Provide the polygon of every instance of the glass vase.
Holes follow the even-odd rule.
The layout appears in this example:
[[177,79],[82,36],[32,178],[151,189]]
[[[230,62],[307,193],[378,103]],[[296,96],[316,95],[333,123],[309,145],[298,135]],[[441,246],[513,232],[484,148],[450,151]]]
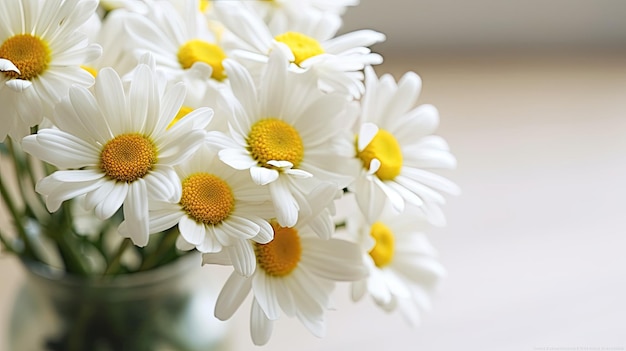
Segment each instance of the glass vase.
[[26,269],[26,281],[15,301],[9,333],[9,351],[210,351],[223,349],[226,335],[225,325],[213,317],[215,293],[201,270],[199,255],[189,254],[163,267],[149,271],[113,277],[80,278],[62,273],[38,262],[23,262]]

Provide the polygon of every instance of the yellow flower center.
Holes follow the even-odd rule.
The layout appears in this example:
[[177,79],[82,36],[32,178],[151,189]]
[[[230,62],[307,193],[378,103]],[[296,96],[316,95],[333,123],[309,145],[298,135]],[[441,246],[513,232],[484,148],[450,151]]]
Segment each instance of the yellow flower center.
[[12,71],[2,72],[10,79],[16,79],[31,80],[44,72],[47,68],[51,60],[50,50],[48,44],[41,39],[29,34],[18,34],[7,39],[0,47],[0,57],[9,60],[20,70],[21,74]]
[[247,139],[249,151],[251,152],[253,158],[262,166],[270,168],[272,167],[266,163],[271,160],[286,161],[290,161],[295,169],[303,159],[304,152],[304,148],[301,137],[295,128],[289,124],[281,120],[274,118],[261,119],[253,125]]
[[192,107],[186,106],[181,106],[181,107],[177,114],[174,118],[170,123],[167,128],[169,129],[170,128],[181,119],[185,116],[190,113],[194,110]]
[[90,66],[81,65],[80,67],[89,73],[95,78],[97,77],[98,71],[94,68]]
[[187,177],[182,183],[182,194],[180,204],[187,214],[200,223],[217,225],[227,218],[228,218],[233,211],[235,206],[235,200],[234,195],[229,185],[222,179],[212,174],[204,173],[196,173]]
[[210,6],[211,5],[210,0],[200,0],[198,6],[199,4],[199,8],[200,12],[204,13]]
[[318,41],[313,38],[297,32],[287,32],[277,36],[274,39],[285,44],[290,48],[295,58],[293,62],[299,65],[308,58],[319,55],[324,53],[324,50]]
[[375,158],[379,160],[381,164],[376,174],[381,180],[392,180],[400,174],[403,163],[403,158],[400,146],[395,137],[390,133],[380,128],[377,133],[369,144],[360,152],[357,151],[358,157],[362,160],[364,168],[369,169],[371,161]]
[[394,255],[395,241],[393,233],[386,225],[380,222],[376,222],[371,226],[370,235],[375,239],[375,244],[373,248],[369,253],[377,267],[382,268],[386,266],[392,262]]
[[137,133],[131,133],[117,136],[106,143],[103,148],[100,157],[100,166],[104,173],[110,178],[118,181],[131,182],[143,177],[151,170],[157,161],[157,149],[153,142],[147,137]]
[[285,276],[292,272],[297,267],[301,257],[302,250],[299,237],[298,232],[295,228],[290,228],[282,227],[276,222],[272,220],[271,224],[274,230],[274,237],[272,241],[266,244],[255,243],[255,251],[258,265],[269,275],[279,277]]
[[195,62],[202,62],[212,66],[212,78],[221,81],[227,77],[222,63],[226,56],[224,52],[218,45],[209,43],[198,39],[194,39],[187,42],[180,47],[178,53],[178,59],[183,68],[190,69]]

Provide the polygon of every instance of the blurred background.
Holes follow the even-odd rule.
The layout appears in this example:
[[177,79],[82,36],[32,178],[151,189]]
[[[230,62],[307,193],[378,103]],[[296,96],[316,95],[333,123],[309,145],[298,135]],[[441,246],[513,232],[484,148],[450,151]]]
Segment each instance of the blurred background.
[[[232,321],[232,350],[413,350],[436,351],[461,350],[481,351],[584,350],[626,350],[626,90],[626,0],[530,0],[524,1],[362,0],[360,5],[347,10],[343,32],[366,28],[376,29],[387,35],[387,41],[372,48],[383,55],[386,63],[376,68],[377,74],[392,73],[398,80],[405,71],[415,71],[424,79],[420,103],[433,103],[440,111],[441,123],[437,134],[445,138],[459,161],[457,171],[442,173],[461,186],[463,195],[451,198],[444,208],[449,226],[431,231],[430,236],[449,272],[433,299],[433,309],[423,314],[422,323],[417,329],[407,326],[399,313],[388,314],[378,310],[368,298],[354,305],[348,298],[348,287],[340,284],[335,295],[336,310],[327,314],[328,336],[323,339],[314,338],[297,320],[280,319],[267,347],[252,347],[248,333],[248,307],[240,309]],[[22,276],[13,259],[0,258],[0,323],[5,323]]]

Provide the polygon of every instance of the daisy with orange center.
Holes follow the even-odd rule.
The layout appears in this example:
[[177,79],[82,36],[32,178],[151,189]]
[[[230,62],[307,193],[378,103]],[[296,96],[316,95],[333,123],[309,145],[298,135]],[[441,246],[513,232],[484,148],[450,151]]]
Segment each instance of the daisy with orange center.
[[181,106],[185,88],[180,84],[161,91],[154,72],[148,65],[138,65],[128,90],[124,89],[121,79],[114,70],[107,68],[100,71],[97,77],[94,92],[78,86],[71,87],[68,97],[56,106],[53,121],[58,128],[41,129],[37,134],[24,138],[23,147],[25,151],[61,169],[40,181],[35,189],[45,197],[48,209],[52,212],[56,211],[63,201],[84,195],[84,205],[87,210],[94,210],[99,219],[108,219],[123,205],[124,221],[119,229],[123,235],[131,238],[136,245],[145,246],[148,241],[148,217],[149,201],[155,200],[170,201],[179,201],[181,194],[178,177],[173,166],[184,161],[200,146],[205,136],[204,128],[213,116],[210,109],[198,109],[171,128],[166,128]]
[[100,46],[87,44],[87,38],[77,30],[94,13],[98,1],[88,0],[12,0],[0,2],[0,70],[0,105],[2,109],[0,116],[0,143],[8,135],[17,140],[30,133],[30,128],[42,122],[44,116],[50,117],[54,104],[64,97],[72,85],[87,87],[93,84],[93,77],[79,66],[83,63],[97,58],[101,52]]
[[[320,89],[326,92],[334,91],[356,98],[360,97],[364,90],[362,69],[367,66],[382,63],[382,56],[371,52],[368,47],[386,39],[383,34],[370,30],[360,30],[335,37],[342,21],[336,14],[324,12],[317,16],[311,15],[302,15],[267,25],[262,18],[263,13],[255,12],[255,8],[263,5],[250,5],[245,2],[222,2],[215,3],[214,10],[219,20],[224,24],[230,36],[225,36],[224,45],[228,54],[243,62],[256,73],[259,63],[267,62],[272,50],[274,43],[280,43],[279,48],[285,51],[291,70],[298,71],[311,70]],[[303,4],[297,3],[301,13]]]
[[229,124],[231,133],[209,132],[207,141],[219,149],[219,156],[221,160],[235,169],[248,170],[255,184],[269,187],[279,224],[288,227],[295,225],[300,211],[307,211],[310,206],[309,192],[317,189],[331,187],[336,193],[352,182],[351,166],[356,165],[356,161],[351,159],[349,151],[344,154],[337,151],[350,144],[350,136],[346,133],[353,119],[348,113],[349,102],[343,96],[336,94],[325,94],[320,91],[311,75],[294,73],[288,70],[284,54],[281,50],[274,50],[257,86],[247,69],[235,62],[227,59],[224,63],[228,70],[232,93],[224,97],[233,112]]
[[222,64],[226,54],[217,41],[217,37],[212,33],[208,22],[199,9],[195,1],[185,1],[180,11],[168,2],[158,2],[152,3],[146,14],[128,14],[123,21],[129,36],[129,45],[138,58],[148,51],[154,55],[157,66],[165,71],[169,79],[181,80],[182,76],[189,72],[205,79],[210,78],[213,85],[219,86],[228,76]]
[[246,241],[250,240],[263,244],[271,240],[274,232],[266,219],[274,217],[274,212],[270,202],[271,198],[267,189],[254,184],[246,172],[235,170],[221,162],[214,151],[201,147],[190,159],[177,167],[176,171],[180,179],[181,195],[179,202],[157,201],[153,202],[150,212],[150,232],[159,232],[177,225],[181,235],[176,246],[182,249],[189,250],[194,248],[203,253],[215,253],[224,250],[230,257],[237,272],[245,276],[251,275],[255,267],[254,251]]
[[[249,242],[256,256],[256,269],[251,277],[245,277],[233,271],[217,298],[215,314],[221,320],[229,319],[251,291],[254,296],[251,309],[251,336],[254,343],[260,345],[266,344],[271,335],[274,322],[281,316],[281,311],[289,317],[297,317],[310,332],[319,337],[323,337],[325,333],[324,311],[329,307],[329,298],[337,281],[353,281],[363,279],[365,273],[360,256],[360,251],[357,245],[347,241],[336,239],[321,239],[310,224],[315,216],[304,218],[293,227],[283,227],[274,220],[270,222],[274,233],[274,239],[266,244]],[[226,260],[218,255],[204,255],[204,263],[222,263]],[[329,216],[326,212],[321,216]]]

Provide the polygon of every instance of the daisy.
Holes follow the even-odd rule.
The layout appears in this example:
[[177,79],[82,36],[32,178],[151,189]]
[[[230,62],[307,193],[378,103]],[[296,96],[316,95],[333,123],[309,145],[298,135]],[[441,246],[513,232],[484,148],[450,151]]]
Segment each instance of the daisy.
[[182,239],[178,244],[179,248],[188,249],[195,248],[202,253],[214,253],[226,249],[238,273],[248,277],[254,270],[255,256],[251,246],[247,244],[248,238],[263,245],[273,238],[273,230],[267,219],[274,217],[272,207],[267,205],[271,199],[267,189],[252,182],[247,172],[237,171],[221,162],[216,154],[202,146],[189,160],[175,168],[181,180],[182,197],[177,203],[162,201],[151,204],[150,217],[150,233],[163,231],[177,225]]
[[440,137],[432,135],[438,124],[439,118],[437,109],[431,105],[414,106],[421,87],[421,80],[415,73],[407,72],[397,84],[390,75],[385,75],[379,80],[371,67],[366,69],[366,92],[362,101],[361,121],[356,146],[356,158],[361,161],[361,174],[350,189],[355,192],[359,207],[368,218],[377,218],[380,214],[387,198],[391,201],[393,208],[400,212],[404,209],[405,201],[421,207],[435,224],[443,224],[443,218],[439,206],[445,203],[445,199],[438,191],[454,194],[461,192],[457,186],[443,177],[430,172],[429,169],[451,169],[455,167],[456,160],[449,150],[447,143]]
[[98,3],[92,0],[13,0],[0,2],[0,105],[3,109],[0,113],[0,143],[8,135],[17,140],[30,133],[30,128],[42,122],[45,115],[49,117],[55,103],[65,96],[72,85],[87,87],[93,84],[93,77],[79,66],[83,63],[94,59],[100,55],[101,49],[96,45],[89,45],[85,36],[76,30],[94,13]]
[[335,191],[342,189],[354,179],[349,173],[350,163],[354,161],[344,147],[348,150],[353,141],[347,131],[352,124],[352,118],[347,114],[349,103],[342,95],[324,94],[317,89],[314,79],[310,74],[298,74],[288,71],[282,50],[274,50],[262,78],[258,89],[250,74],[244,67],[232,60],[226,60],[224,64],[228,71],[232,92],[228,97],[232,107],[232,117],[230,121],[230,135],[214,132],[208,132],[208,141],[220,149],[219,156],[222,161],[234,168],[249,171],[255,183],[269,186],[279,223],[283,226],[293,226],[296,222],[300,208],[308,201],[308,189],[314,189],[321,181],[333,184]]
[[359,243],[363,250],[363,259],[369,273],[367,277],[359,281],[352,283],[352,299],[358,301],[368,293],[378,306],[388,311],[400,310],[411,324],[418,324],[420,310],[429,309],[432,290],[445,274],[445,268],[436,260],[437,254],[422,231],[427,228],[427,221],[421,216],[416,214],[415,208],[408,209],[404,213],[399,214],[387,207],[378,219],[372,222],[368,222],[361,216],[352,216],[348,219],[346,228],[354,240]]
[[55,212],[63,201],[85,194],[84,205],[87,210],[95,209],[96,215],[102,219],[110,218],[123,204],[124,220],[119,229],[122,234],[131,238],[136,245],[145,246],[148,241],[148,198],[161,199],[177,202],[180,197],[180,182],[172,166],[185,160],[200,146],[205,136],[204,129],[211,119],[211,109],[198,109],[170,128],[166,129],[180,107],[185,93],[184,85],[177,85],[160,93],[155,78],[155,72],[146,65],[139,66],[128,91],[124,90],[121,79],[112,68],[101,69],[96,80],[94,94],[85,88],[77,86],[70,88],[69,96],[56,106],[53,121],[58,128],[44,129],[23,139],[23,149],[44,161],[62,169],[39,181],[35,190],[45,196],[48,211]]
[[[335,91],[359,98],[363,91],[363,67],[383,62],[381,56],[372,52],[368,47],[385,39],[383,34],[370,30],[357,31],[334,37],[341,24],[335,16],[322,15],[318,16],[303,16],[292,23],[281,23],[271,27],[265,24],[261,18],[239,2],[216,2],[215,9],[219,19],[236,38],[228,48],[229,52],[234,58],[251,62],[266,62],[274,43],[278,41],[291,56],[287,56],[291,63],[290,69],[298,71],[309,70],[314,72],[319,86],[324,92]],[[228,45],[226,34],[224,46]]]
[[130,46],[137,58],[148,52],[154,55],[158,66],[168,73],[168,78],[178,80],[185,71],[191,70],[205,79],[211,78],[212,83],[218,85],[226,79],[226,72],[221,62],[226,58],[226,54],[218,44],[215,36],[211,31],[207,20],[199,10],[199,5],[194,1],[185,1],[182,12],[177,11],[175,7],[169,2],[162,1],[153,3],[146,15],[132,14],[127,15],[124,22],[130,41]]
[[[289,317],[297,317],[308,330],[318,337],[323,337],[325,333],[324,311],[328,308],[330,295],[334,288],[336,281],[352,281],[362,279],[365,273],[359,248],[356,244],[347,241],[336,239],[323,240],[305,223],[299,223],[294,227],[282,227],[275,220],[271,222],[274,231],[274,239],[267,244],[250,243],[256,256],[256,269],[251,277],[245,277],[233,272],[222,289],[216,302],[215,316],[222,321],[231,317],[251,291],[254,297],[252,302],[250,324],[252,341],[257,345],[266,344],[271,335],[274,321],[280,317],[281,311]],[[226,261],[218,255],[204,255],[203,263],[218,263],[222,264]]]

